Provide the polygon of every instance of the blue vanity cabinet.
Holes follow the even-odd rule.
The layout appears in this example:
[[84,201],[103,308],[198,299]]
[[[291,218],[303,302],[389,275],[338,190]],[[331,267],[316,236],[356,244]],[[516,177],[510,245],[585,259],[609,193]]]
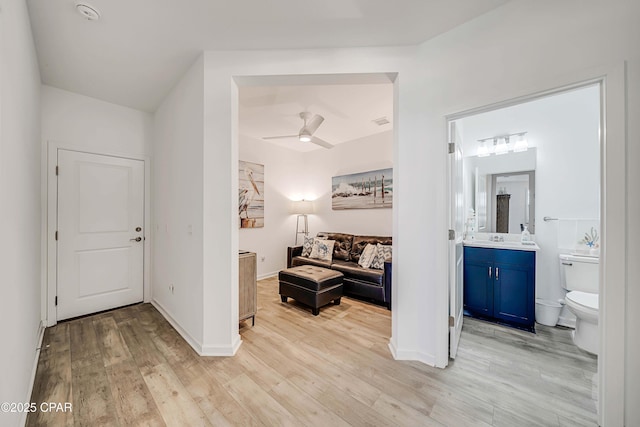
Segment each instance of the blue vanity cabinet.
[[532,330],[535,322],[535,251],[530,251],[469,247],[465,247],[464,257],[464,308],[471,316],[478,316]]
[[464,310],[473,315],[483,317],[493,317],[494,305],[494,283],[492,274],[493,268],[493,255],[491,250],[486,250],[479,248],[464,247],[464,294],[463,298]]
[[502,249],[493,249],[494,255],[495,278],[494,297],[494,318],[529,328],[534,328],[535,316],[535,251],[508,250]]

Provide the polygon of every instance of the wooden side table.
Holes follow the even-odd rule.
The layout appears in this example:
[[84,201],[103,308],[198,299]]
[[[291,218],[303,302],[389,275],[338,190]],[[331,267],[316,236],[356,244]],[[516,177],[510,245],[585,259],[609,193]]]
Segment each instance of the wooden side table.
[[257,258],[256,253],[243,251],[240,251],[239,256],[239,322],[252,317],[252,326],[255,325],[255,317],[257,310]]

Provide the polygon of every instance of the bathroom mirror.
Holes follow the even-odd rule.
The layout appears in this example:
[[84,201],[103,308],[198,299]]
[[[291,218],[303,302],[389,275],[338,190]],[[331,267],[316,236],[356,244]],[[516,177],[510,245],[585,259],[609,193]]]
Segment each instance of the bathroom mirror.
[[517,153],[510,153],[498,156],[484,157],[471,157],[467,160],[473,163],[475,191],[473,205],[475,208],[478,232],[521,234],[521,225],[528,224],[528,229],[531,234],[535,234],[535,174],[536,152],[534,147],[525,152]]
[[491,175],[491,213],[491,228],[493,232],[517,234],[522,232],[524,225],[527,225],[530,233],[535,233],[534,214],[535,202],[533,197],[535,188],[535,171],[525,171],[523,172],[505,173],[495,174]]

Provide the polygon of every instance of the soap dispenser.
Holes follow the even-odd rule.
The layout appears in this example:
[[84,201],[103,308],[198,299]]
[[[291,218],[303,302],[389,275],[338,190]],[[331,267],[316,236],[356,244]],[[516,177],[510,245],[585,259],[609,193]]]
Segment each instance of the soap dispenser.
[[531,237],[530,233],[528,229],[528,224],[525,224],[523,228],[523,230],[521,234],[521,242],[529,242],[531,241]]

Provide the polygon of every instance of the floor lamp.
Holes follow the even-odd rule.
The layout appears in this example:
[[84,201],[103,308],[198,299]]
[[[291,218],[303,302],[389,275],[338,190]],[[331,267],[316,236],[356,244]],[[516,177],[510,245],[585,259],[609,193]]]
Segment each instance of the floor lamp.
[[[294,201],[292,205],[292,213],[297,215],[296,232],[295,241],[295,245],[299,244],[298,243],[298,237],[301,233],[306,236],[308,235],[308,220],[307,215],[313,213],[313,202],[305,200],[301,200],[299,201]],[[300,223],[303,218],[303,228],[301,231]]]

